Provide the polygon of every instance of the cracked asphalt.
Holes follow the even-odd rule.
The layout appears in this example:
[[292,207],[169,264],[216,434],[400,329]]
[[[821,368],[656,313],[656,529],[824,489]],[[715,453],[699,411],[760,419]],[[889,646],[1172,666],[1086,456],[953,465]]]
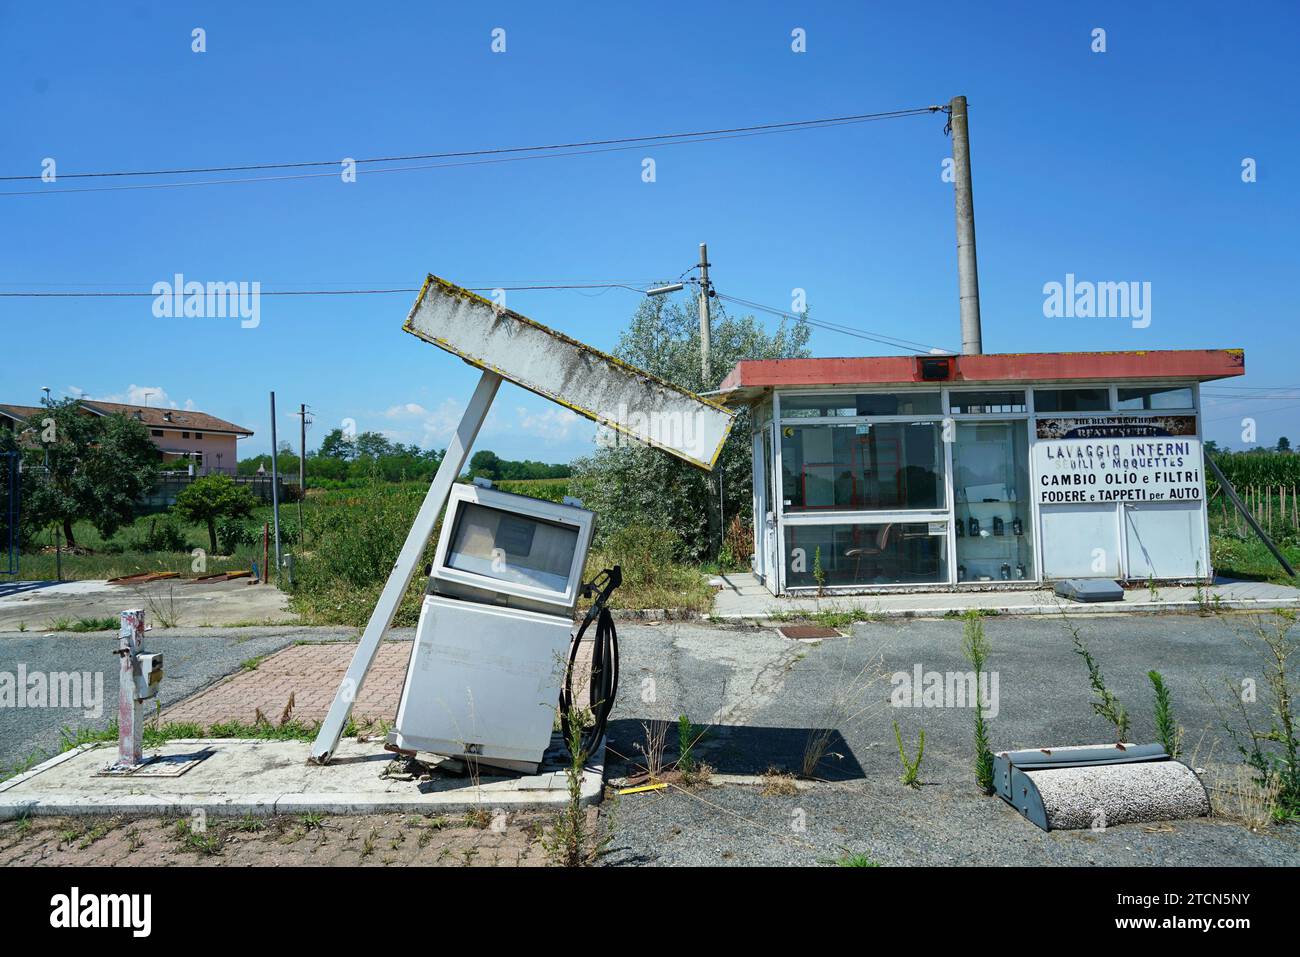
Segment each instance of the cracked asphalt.
[[[696,751],[720,775],[762,775],[767,769],[799,772],[811,728],[834,728],[816,775],[823,781],[788,797],[738,783],[628,795],[605,807],[615,829],[605,863],[668,865],[817,865],[861,853],[882,864],[995,865],[1300,865],[1300,828],[1290,824],[1255,833],[1221,818],[1153,825],[1124,825],[1101,831],[1042,832],[996,797],[984,797],[975,789],[971,767],[973,710],[963,706],[892,707],[893,674],[968,672],[961,650],[961,621],[923,620],[855,624],[852,636],[811,644],[791,641],[769,628],[674,623],[620,627],[623,684],[611,724],[611,777],[631,772],[642,762],[643,722],[686,714],[695,725],[723,721],[708,731]],[[1246,616],[1182,616],[1083,617],[1076,624],[1112,688],[1132,714],[1134,740],[1153,741],[1152,697],[1147,671],[1160,670],[1171,690],[1188,760],[1209,770],[1210,784],[1234,782],[1240,765],[1207,694],[1248,678],[1264,688],[1262,665]],[[1113,741],[1108,723],[1092,713],[1086,669],[1060,620],[989,618],[983,620],[991,651],[988,668],[997,674],[997,715],[991,724],[994,750]],[[903,786],[894,720],[911,755],[924,728],[926,739],[918,790]],[[1247,705],[1253,719],[1265,719],[1265,701]],[[676,757],[676,727],[668,732],[667,760]],[[878,658],[885,676],[869,683]]]

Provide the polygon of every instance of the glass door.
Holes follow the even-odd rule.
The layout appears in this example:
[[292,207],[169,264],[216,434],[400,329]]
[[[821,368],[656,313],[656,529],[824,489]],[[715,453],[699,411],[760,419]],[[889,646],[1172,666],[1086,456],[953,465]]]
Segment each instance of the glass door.
[[1024,420],[957,422],[953,451],[954,515],[956,539],[957,581],[967,583],[1035,580],[1028,461],[1028,439]]

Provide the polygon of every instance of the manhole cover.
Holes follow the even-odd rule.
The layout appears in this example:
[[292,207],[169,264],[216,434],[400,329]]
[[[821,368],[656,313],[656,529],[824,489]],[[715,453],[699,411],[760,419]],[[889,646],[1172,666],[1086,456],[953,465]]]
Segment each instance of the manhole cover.
[[779,629],[780,633],[790,639],[803,640],[833,638],[842,637],[836,629],[820,626],[787,626]]

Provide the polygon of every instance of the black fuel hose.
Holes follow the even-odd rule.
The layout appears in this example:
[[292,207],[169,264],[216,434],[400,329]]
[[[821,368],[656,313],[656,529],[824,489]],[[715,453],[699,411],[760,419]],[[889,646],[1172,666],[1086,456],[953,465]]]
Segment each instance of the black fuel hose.
[[617,692],[619,673],[619,657],[616,628],[607,604],[610,593],[622,583],[621,566],[600,572],[592,582],[583,585],[583,595],[595,597],[573,639],[559,706],[565,745],[569,746],[575,720],[583,720],[582,709],[575,710],[573,685],[578,656],[584,636],[592,622],[596,622],[590,673],[590,699],[591,721],[582,727],[580,747],[584,756],[589,755],[604,737]]

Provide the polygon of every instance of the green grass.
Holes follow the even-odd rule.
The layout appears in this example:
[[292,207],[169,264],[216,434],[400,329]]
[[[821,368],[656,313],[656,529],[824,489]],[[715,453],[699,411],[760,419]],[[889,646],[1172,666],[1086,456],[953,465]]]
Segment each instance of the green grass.
[[118,630],[120,623],[119,619],[109,616],[104,617],[85,617],[74,619],[63,617],[50,620],[47,625],[47,630],[61,632],[70,632],[79,633]]
[[851,854],[837,861],[838,866],[845,867],[880,867],[881,865],[865,854]]
[[861,608],[833,606],[829,608],[815,611],[781,612],[772,612],[768,617],[769,621],[785,623],[815,623],[823,627],[841,629],[857,622],[870,622],[883,620],[883,616],[878,612]]

